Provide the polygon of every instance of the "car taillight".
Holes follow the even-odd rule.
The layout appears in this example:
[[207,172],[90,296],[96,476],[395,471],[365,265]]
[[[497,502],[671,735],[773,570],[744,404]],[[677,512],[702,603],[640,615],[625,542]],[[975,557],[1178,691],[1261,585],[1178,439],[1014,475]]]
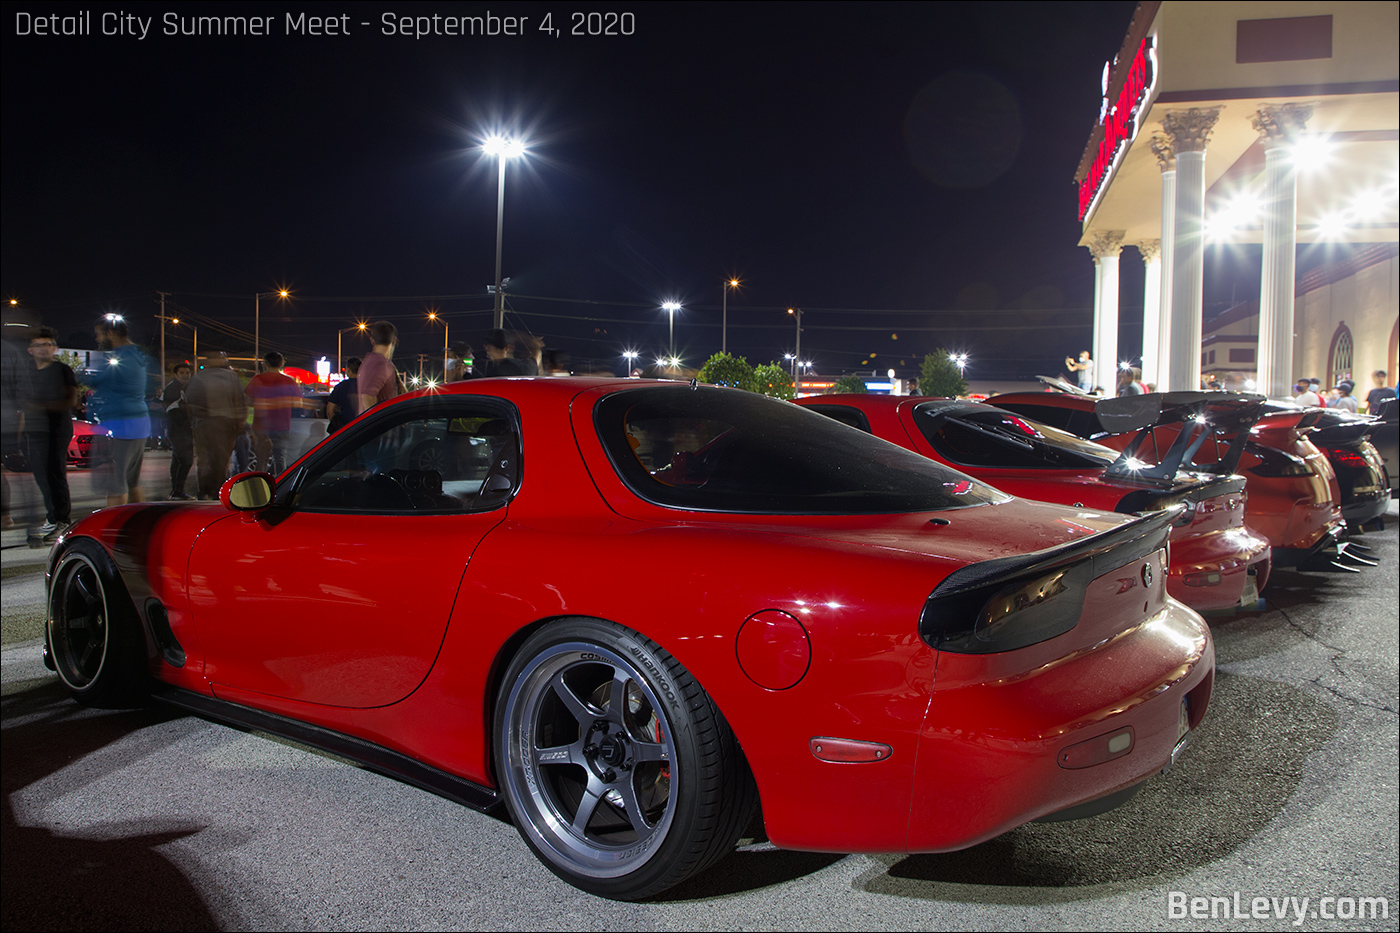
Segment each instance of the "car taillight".
[[1329,448],[1325,452],[1335,466],[1343,466],[1355,468],[1366,468],[1368,464],[1367,460],[1357,451],[1347,448]]
[[1260,463],[1249,469],[1249,472],[1266,477],[1299,476],[1310,475],[1312,471],[1305,460],[1294,455],[1272,448],[1259,447],[1254,451],[1261,459]]
[[1092,577],[1092,562],[1085,561],[1046,573],[1014,580],[993,591],[989,588],[942,599],[936,591],[926,604],[920,630],[933,637],[931,644],[941,650],[974,654],[1008,651],[1044,641],[1069,631],[1078,623],[1086,588]]

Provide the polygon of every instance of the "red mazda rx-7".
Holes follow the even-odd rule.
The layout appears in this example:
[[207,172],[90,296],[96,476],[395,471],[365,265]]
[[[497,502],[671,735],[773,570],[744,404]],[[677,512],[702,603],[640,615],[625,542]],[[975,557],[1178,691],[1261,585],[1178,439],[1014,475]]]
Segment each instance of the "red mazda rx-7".
[[635,380],[483,379],[401,397],[370,410],[277,477],[253,472],[229,479],[218,503],[154,503],[102,509],[57,542],[50,564],[46,659],[78,701],[109,706],[151,695],[202,715],[292,736],[483,810],[502,805],[545,866],[580,888],[620,900],[647,897],[700,871],[730,851],[760,805],[768,839],[781,848],[840,852],[933,852],[965,848],[1035,819],[1087,815],[1120,803],[1175,758],[1206,711],[1214,677],[1213,641],[1199,616],[1166,594],[1165,545],[1176,511],[1138,517],[1019,500],[908,451],[795,406],[741,391]]

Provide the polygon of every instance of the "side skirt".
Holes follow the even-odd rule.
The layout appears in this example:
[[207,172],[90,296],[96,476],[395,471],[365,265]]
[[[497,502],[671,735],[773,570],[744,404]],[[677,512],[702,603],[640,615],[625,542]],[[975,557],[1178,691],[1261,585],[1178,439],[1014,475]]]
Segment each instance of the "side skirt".
[[426,790],[473,809],[494,815],[503,809],[499,794],[494,790],[424,764],[403,754],[349,735],[186,690],[170,688],[153,692],[152,699],[186,710],[200,716],[240,728],[272,733],[350,759],[371,770]]

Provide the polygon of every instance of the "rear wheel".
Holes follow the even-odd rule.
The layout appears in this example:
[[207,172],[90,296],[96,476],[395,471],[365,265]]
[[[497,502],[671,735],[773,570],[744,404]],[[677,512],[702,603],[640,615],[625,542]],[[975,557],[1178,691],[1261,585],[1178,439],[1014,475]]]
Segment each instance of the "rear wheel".
[[619,625],[588,619],[567,619],[553,624],[529,638],[504,676],[496,710],[495,747],[500,787],[520,834],[546,865],[560,877],[583,890],[618,899],[639,899],[664,890],[705,869],[731,850],[750,819],[757,797],[751,775],[727,723],[698,683],[676,660],[653,642]]
[[101,707],[137,706],[150,686],[145,663],[144,642],[134,608],[108,554],[95,542],[81,540],[74,543],[60,559],[53,574],[46,634],[55,670],[71,696],[82,704]]

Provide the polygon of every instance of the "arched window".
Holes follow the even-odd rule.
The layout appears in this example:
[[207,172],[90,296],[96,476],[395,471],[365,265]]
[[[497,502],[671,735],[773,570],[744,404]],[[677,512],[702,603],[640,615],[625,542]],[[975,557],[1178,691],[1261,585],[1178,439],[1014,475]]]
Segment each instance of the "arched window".
[[1329,359],[1329,368],[1326,387],[1334,386],[1341,380],[1353,381],[1353,367],[1354,347],[1351,333],[1345,324],[1340,324],[1334,334]]

